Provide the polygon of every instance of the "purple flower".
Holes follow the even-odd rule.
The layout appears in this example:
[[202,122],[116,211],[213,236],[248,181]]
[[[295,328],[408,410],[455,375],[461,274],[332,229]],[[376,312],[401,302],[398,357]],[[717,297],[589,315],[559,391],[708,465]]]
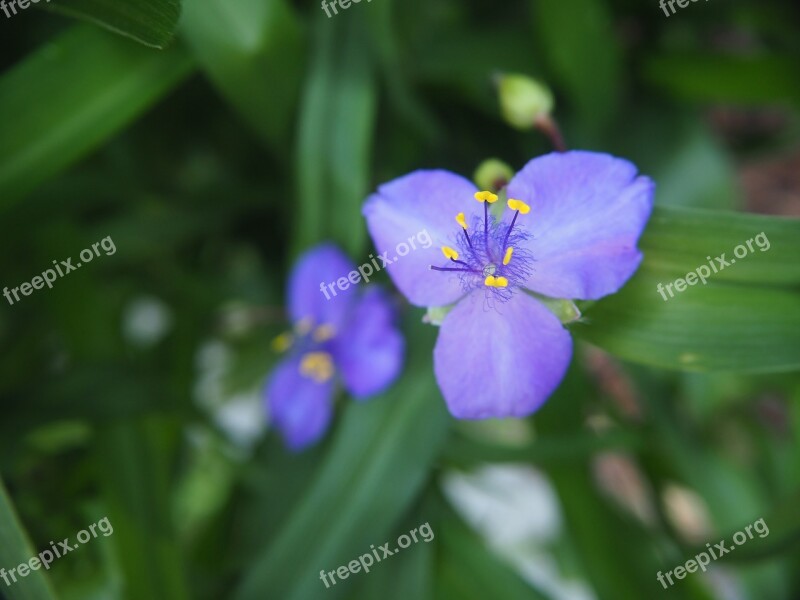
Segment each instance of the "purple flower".
[[495,203],[499,197],[489,192],[480,192],[467,179],[443,170],[417,171],[381,186],[367,201],[363,210],[373,240],[377,248],[389,248],[423,228],[431,234],[434,243],[428,250],[420,249],[387,267],[390,277],[411,303],[423,307],[443,307],[454,304],[443,319],[434,351],[434,373],[452,415],[469,419],[528,415],[538,409],[561,382],[572,356],[572,339],[560,321],[530,292],[551,298],[593,300],[618,291],[633,274],[642,260],[636,244],[651,212],[654,184],[648,177],[638,176],[634,164],[605,154],[576,151],[546,155],[530,161],[507,185],[507,208]]
[[293,332],[277,337],[279,349],[288,351],[288,355],[275,369],[268,380],[265,391],[269,411],[274,423],[280,430],[289,448],[299,450],[318,441],[328,428],[333,412],[332,404],[337,380],[357,399],[364,399],[387,388],[401,371],[405,342],[395,323],[395,313],[386,294],[377,287],[370,286],[362,292],[355,285],[328,298],[321,292],[321,284],[347,276],[355,267],[339,249],[331,244],[323,244],[308,251],[300,258],[290,274],[288,285],[288,310],[294,326]]

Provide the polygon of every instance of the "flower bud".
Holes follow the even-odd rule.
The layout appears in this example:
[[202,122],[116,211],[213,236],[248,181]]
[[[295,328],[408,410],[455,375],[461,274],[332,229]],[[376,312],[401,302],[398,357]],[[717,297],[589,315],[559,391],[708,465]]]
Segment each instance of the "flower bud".
[[477,187],[482,190],[490,191],[495,193],[507,185],[515,173],[506,163],[496,159],[487,159],[480,164],[473,175],[473,179]]
[[524,130],[533,128],[538,120],[548,118],[553,108],[554,102],[552,92],[543,84],[525,75],[508,74],[498,77],[498,92],[501,109],[504,119],[513,127]]

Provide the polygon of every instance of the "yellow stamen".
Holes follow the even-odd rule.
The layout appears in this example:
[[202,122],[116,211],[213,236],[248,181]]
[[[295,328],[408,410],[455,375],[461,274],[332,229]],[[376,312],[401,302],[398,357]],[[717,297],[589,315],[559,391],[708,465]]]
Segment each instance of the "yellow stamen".
[[458,259],[459,255],[457,251],[447,246],[443,246],[442,251],[445,257],[449,259],[454,260]]
[[465,218],[465,213],[461,212],[457,214],[455,218],[459,225],[465,230],[467,230],[467,224]]
[[485,278],[485,285],[489,287],[504,288],[508,286],[508,282],[507,278],[501,276],[497,277],[490,275]]
[[313,332],[312,337],[315,342],[321,343],[329,340],[336,336],[336,330],[332,325],[328,324],[324,324],[317,327]]
[[520,200],[513,199],[509,199],[507,202],[508,207],[512,210],[518,211],[524,215],[530,213],[530,206],[524,202]]
[[513,252],[513,248],[512,247],[508,247],[505,253],[505,255],[503,259],[503,265],[508,265],[512,257]]
[[289,349],[293,343],[294,339],[292,335],[288,332],[284,332],[275,337],[271,343],[272,350],[278,353],[282,353]]
[[304,336],[308,334],[311,330],[313,326],[313,317],[305,317],[296,322],[294,328],[296,333],[300,336]]
[[312,352],[304,355],[301,360],[299,370],[302,375],[311,379],[317,383],[324,383],[331,379],[334,373],[333,361],[331,355],[325,352]]
[[492,203],[497,202],[498,196],[489,191],[481,191],[474,194],[475,199],[480,202],[485,202]]

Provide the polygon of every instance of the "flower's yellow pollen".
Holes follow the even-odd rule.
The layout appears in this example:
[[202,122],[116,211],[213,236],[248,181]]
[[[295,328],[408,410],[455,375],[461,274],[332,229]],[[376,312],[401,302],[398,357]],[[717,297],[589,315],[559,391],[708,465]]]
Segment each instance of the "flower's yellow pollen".
[[315,329],[312,334],[312,337],[315,342],[321,343],[329,340],[336,336],[336,330],[332,325],[328,324],[322,324]]
[[288,332],[284,332],[275,337],[271,343],[272,350],[278,353],[282,353],[289,349],[293,343],[294,339],[292,335]]
[[304,336],[308,334],[311,330],[313,326],[313,318],[309,316],[310,317],[305,317],[296,322],[294,328],[295,332],[300,336]]
[[474,196],[476,200],[483,203],[484,202],[492,203],[497,202],[498,196],[489,191],[481,191],[475,193]]
[[508,247],[505,253],[505,255],[503,259],[503,265],[508,265],[512,257],[513,252],[513,248],[512,247]]
[[518,211],[524,215],[530,213],[530,206],[524,202],[520,200],[513,199],[509,199],[507,202],[508,207],[512,210]]
[[333,361],[331,355],[326,352],[310,352],[303,356],[300,363],[299,371],[302,375],[311,379],[317,383],[324,383],[331,379],[334,373]]
[[485,285],[489,287],[504,288],[508,286],[508,282],[507,278],[501,276],[497,277],[490,275],[485,278]]
[[461,212],[457,214],[455,218],[459,225],[465,230],[467,230],[467,225],[464,212]]
[[457,251],[447,246],[443,246],[442,251],[445,257],[449,259],[454,260],[458,259],[459,255]]

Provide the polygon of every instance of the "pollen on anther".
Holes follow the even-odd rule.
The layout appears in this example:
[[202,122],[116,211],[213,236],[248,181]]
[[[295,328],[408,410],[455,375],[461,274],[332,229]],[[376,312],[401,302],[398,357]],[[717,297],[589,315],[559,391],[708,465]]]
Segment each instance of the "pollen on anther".
[[294,341],[294,337],[288,332],[284,332],[275,337],[271,343],[272,350],[278,353],[282,353],[289,349],[292,345]]
[[474,193],[474,198],[478,201],[483,203],[484,202],[493,203],[497,201],[498,197],[497,195],[489,191],[482,191]]
[[304,355],[301,360],[299,367],[299,372],[304,376],[312,380],[317,383],[324,383],[331,379],[334,373],[333,361],[331,355],[325,352],[312,352]]
[[464,230],[468,229],[464,213],[462,212],[461,212],[457,214],[455,218],[458,223]]
[[509,199],[507,202],[508,207],[512,210],[518,211],[524,215],[530,213],[530,206],[524,202],[520,200],[513,199]]
[[442,251],[445,257],[449,259],[454,260],[458,259],[459,255],[457,251],[452,248],[447,246],[443,246]]
[[323,343],[329,340],[334,338],[336,334],[335,328],[330,324],[323,324],[314,329],[312,336],[313,340],[318,343]]
[[503,265],[508,265],[512,257],[513,251],[513,247],[508,247],[505,253],[505,255],[503,259]]
[[487,287],[504,288],[508,286],[508,282],[507,278],[501,276],[497,277],[490,275],[485,278],[484,283]]

